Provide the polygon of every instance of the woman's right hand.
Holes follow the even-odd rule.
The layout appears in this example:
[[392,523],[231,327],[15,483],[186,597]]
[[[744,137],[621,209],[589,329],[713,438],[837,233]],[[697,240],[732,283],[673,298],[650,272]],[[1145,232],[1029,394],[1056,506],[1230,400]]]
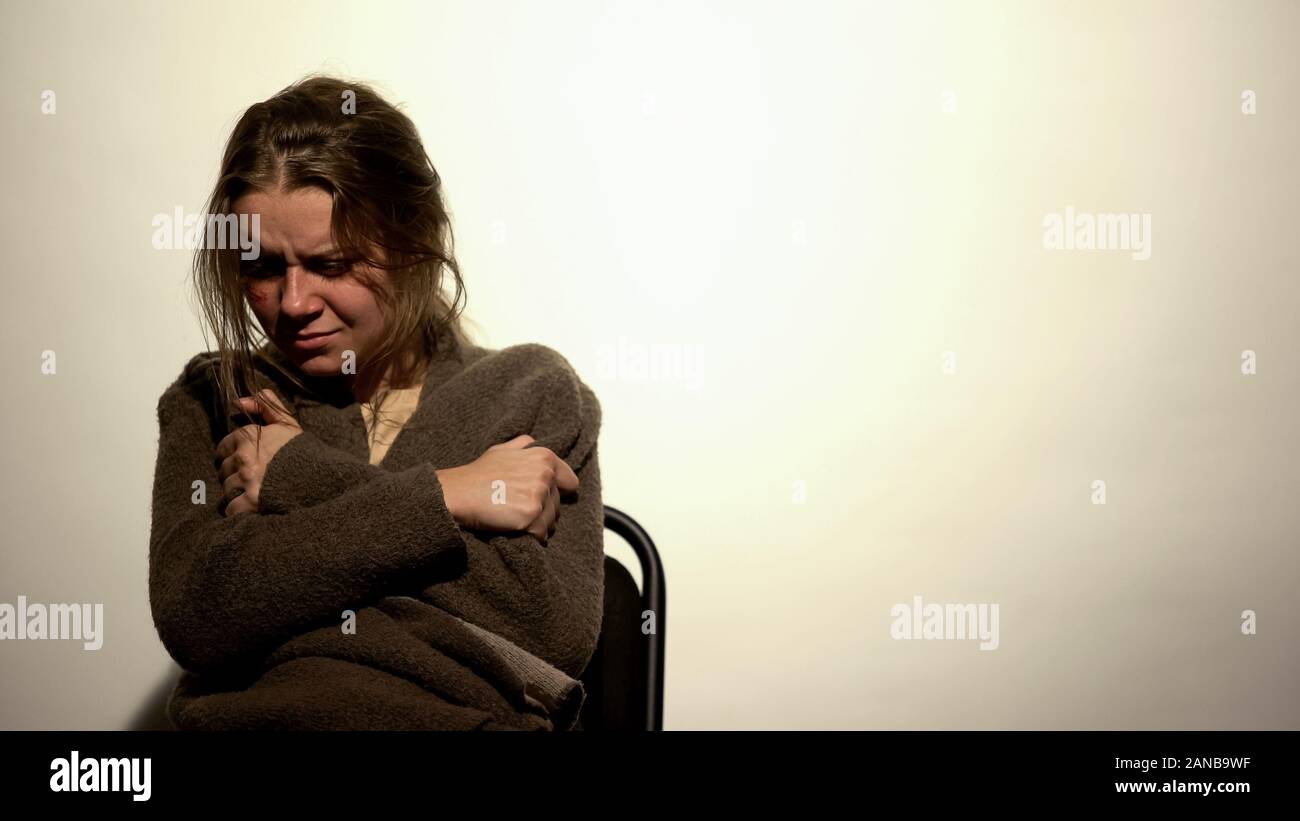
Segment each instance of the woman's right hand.
[[536,440],[526,433],[505,442],[492,446],[473,462],[459,467],[436,471],[448,509],[459,524],[470,529],[505,531],[527,531],[544,543],[552,532],[559,513],[559,494],[578,491],[579,481],[573,470],[552,451],[544,447],[527,447]]

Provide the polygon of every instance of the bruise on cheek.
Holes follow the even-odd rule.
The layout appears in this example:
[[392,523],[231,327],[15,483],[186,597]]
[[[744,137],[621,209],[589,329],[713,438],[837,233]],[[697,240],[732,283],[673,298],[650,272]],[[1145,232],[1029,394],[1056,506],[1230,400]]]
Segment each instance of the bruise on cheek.
[[250,282],[245,285],[245,294],[250,303],[261,306],[268,304],[271,293],[269,289],[264,286],[257,283]]

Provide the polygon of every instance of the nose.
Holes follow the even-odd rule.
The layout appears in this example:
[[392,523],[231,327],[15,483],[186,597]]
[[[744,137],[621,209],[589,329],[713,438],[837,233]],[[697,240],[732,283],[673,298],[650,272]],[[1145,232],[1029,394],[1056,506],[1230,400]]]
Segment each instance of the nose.
[[323,302],[315,292],[313,278],[302,266],[287,266],[284,281],[280,304],[280,313],[298,323],[311,318],[321,310]]

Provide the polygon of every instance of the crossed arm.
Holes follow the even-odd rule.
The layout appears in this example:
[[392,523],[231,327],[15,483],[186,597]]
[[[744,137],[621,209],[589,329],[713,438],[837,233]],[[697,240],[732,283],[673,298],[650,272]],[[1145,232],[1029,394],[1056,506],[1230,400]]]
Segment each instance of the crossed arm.
[[601,411],[594,394],[570,372],[549,372],[535,380],[537,408],[529,434],[566,461],[581,482],[576,498],[563,500],[554,533],[545,544],[530,534],[510,535],[480,533],[460,527],[450,513],[434,465],[427,462],[393,473],[332,447],[305,430],[285,444],[268,465],[261,489],[261,513],[228,517],[220,515],[216,499],[193,505],[193,482],[201,479],[210,490],[221,487],[212,452],[210,420],[200,394],[180,380],[159,401],[160,443],[154,483],[150,559],[150,600],[160,639],[179,664],[198,673],[251,662],[307,628],[338,623],[341,612],[370,600],[421,585],[424,599],[509,640],[576,678],[594,651],[602,616],[603,516],[596,446]]

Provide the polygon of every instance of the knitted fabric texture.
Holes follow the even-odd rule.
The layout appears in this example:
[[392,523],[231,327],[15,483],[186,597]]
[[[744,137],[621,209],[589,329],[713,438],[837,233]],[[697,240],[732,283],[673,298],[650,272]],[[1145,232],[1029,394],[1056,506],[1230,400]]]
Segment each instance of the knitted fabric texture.
[[[585,694],[579,679],[597,645],[603,608],[603,510],[596,448],[602,413],[597,399],[560,353],[532,343],[492,351],[469,343],[444,345],[431,360],[417,405],[379,465],[371,465],[365,420],[357,402],[299,391],[267,366],[256,375],[286,400],[303,428],[267,464],[256,513],[225,517],[214,445],[233,428],[216,397],[213,353],[196,355],[158,400],[159,445],[153,489],[149,571],[150,604],[158,636],[184,672],[168,703],[168,716],[180,729],[574,729]],[[563,495],[554,533],[544,545],[528,533],[480,532],[459,527],[446,506],[435,470],[470,463],[486,448],[526,433],[561,457],[580,477],[579,491]]]

